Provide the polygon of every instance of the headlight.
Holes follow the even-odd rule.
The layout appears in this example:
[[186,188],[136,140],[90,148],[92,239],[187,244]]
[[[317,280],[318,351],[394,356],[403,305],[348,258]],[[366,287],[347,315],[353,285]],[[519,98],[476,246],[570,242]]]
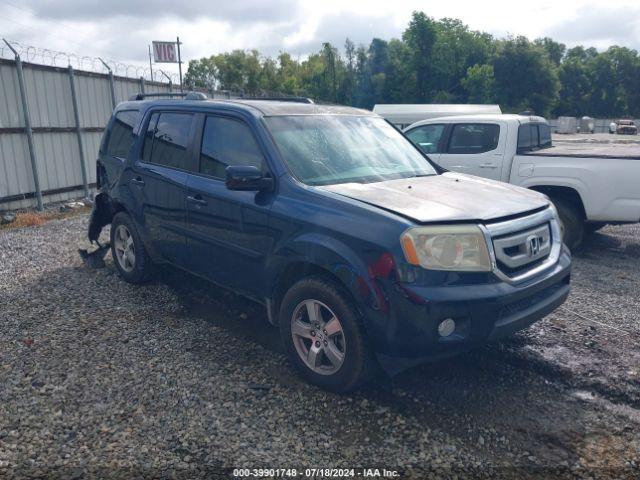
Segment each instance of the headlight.
[[406,260],[411,264],[419,265],[426,269],[456,271],[492,271],[492,266],[485,238],[479,227],[474,225],[452,225],[448,226],[435,226],[413,227],[404,232],[401,237],[401,243]]

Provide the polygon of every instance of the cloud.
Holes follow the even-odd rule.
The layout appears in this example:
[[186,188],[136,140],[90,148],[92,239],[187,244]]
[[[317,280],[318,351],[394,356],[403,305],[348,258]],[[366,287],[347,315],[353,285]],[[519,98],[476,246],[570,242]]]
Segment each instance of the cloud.
[[173,17],[187,19],[207,18],[232,22],[239,24],[259,22],[268,22],[280,19],[287,16],[295,15],[299,9],[299,3],[295,0],[249,0],[221,1],[215,2],[204,0],[148,0],[144,1],[126,0],[26,0],[21,4],[32,11],[35,16],[44,19],[78,19],[99,21],[113,17],[131,17],[151,19],[163,17]]
[[388,40],[399,37],[406,27],[406,23],[399,25],[389,16],[373,16],[352,12],[340,12],[326,15],[322,17],[311,34],[299,39],[286,42],[285,49],[291,53],[305,55],[319,51],[323,43],[328,42],[342,50],[347,37],[357,45],[361,44],[368,45],[374,37]]
[[548,36],[555,39],[572,45],[579,44],[586,46],[595,46],[599,48],[605,48],[613,44],[636,48],[640,48],[640,6],[628,6],[626,7],[594,7],[578,10],[572,18],[561,22],[548,30]]
[[[3,5],[0,17],[0,30],[6,38],[37,47],[71,52],[79,56],[102,57],[125,63],[148,64],[147,45],[153,40],[171,40],[178,35],[184,43],[182,51],[185,61],[235,49],[257,49],[264,55],[273,56],[283,51],[302,57],[320,50],[323,42],[330,42],[342,51],[347,37],[355,43],[368,45],[372,38],[398,38],[407,25],[412,11],[421,9],[434,18],[450,17],[459,18],[473,28],[503,36],[507,34],[525,35],[532,39],[541,36],[549,36],[570,46],[581,44],[604,49],[614,43],[640,49],[640,6],[632,0],[617,0],[614,6],[606,6],[597,0],[586,0],[582,5],[554,0],[537,0],[533,3],[460,1],[426,3],[422,0],[348,0],[213,0],[22,0],[2,0]],[[163,65],[163,69],[178,71],[176,65]]]

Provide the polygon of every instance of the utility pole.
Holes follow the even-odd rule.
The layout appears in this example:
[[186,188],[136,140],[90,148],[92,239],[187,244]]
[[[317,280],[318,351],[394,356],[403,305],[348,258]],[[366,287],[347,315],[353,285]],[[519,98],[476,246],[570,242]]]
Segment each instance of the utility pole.
[[183,92],[183,87],[182,70],[181,51],[180,47],[181,43],[179,37],[177,37],[177,49],[178,55],[179,73],[180,91]]

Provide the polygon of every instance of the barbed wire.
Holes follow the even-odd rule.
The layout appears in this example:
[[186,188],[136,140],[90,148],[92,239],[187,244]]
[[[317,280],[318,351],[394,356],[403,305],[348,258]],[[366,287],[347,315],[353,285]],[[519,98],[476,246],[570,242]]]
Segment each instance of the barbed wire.
[[[164,83],[168,83],[168,77],[174,85],[179,83],[179,74],[164,72],[160,69],[153,69],[153,77],[149,67],[124,63],[109,59],[102,59],[98,57],[83,56],[62,51],[36,47],[15,41],[7,40],[10,45],[15,49],[23,62],[33,63],[47,66],[64,67],[71,65],[74,69],[96,73],[107,74],[110,68],[114,75],[138,79],[142,77],[146,80]],[[7,45],[0,42],[0,58],[14,59],[14,54]]]

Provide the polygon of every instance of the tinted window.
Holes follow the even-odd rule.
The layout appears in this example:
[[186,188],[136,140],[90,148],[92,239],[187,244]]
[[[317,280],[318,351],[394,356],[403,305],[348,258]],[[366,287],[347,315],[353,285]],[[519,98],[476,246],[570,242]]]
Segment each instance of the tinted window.
[[405,134],[426,153],[433,153],[438,152],[438,145],[445,127],[443,124],[434,124],[430,125],[424,125],[415,128]]
[[534,144],[533,142],[531,124],[520,125],[518,132],[518,150],[528,150],[532,149]]
[[491,124],[456,124],[453,128],[449,144],[448,153],[461,154],[474,154],[481,153],[497,149],[500,129],[499,125]]
[[137,119],[138,111],[133,110],[119,111],[115,117],[110,129],[107,150],[107,154],[122,158],[126,158],[130,149],[134,142],[133,129]]
[[533,124],[521,124],[518,131],[518,151],[529,151],[552,146],[551,133],[550,125],[544,124]]
[[538,125],[539,133],[539,142],[540,148],[544,148],[549,147],[552,145],[551,133],[551,129],[549,125],[543,124]]
[[183,169],[187,168],[188,163],[187,152],[187,148],[190,130],[194,115],[186,113],[155,113],[151,118],[146,134],[143,155],[143,160],[153,163],[170,167]]
[[253,166],[263,169],[263,156],[257,143],[248,126],[242,122],[222,117],[206,117],[200,157],[200,172],[209,175],[222,179],[226,178],[225,170],[228,165]]

